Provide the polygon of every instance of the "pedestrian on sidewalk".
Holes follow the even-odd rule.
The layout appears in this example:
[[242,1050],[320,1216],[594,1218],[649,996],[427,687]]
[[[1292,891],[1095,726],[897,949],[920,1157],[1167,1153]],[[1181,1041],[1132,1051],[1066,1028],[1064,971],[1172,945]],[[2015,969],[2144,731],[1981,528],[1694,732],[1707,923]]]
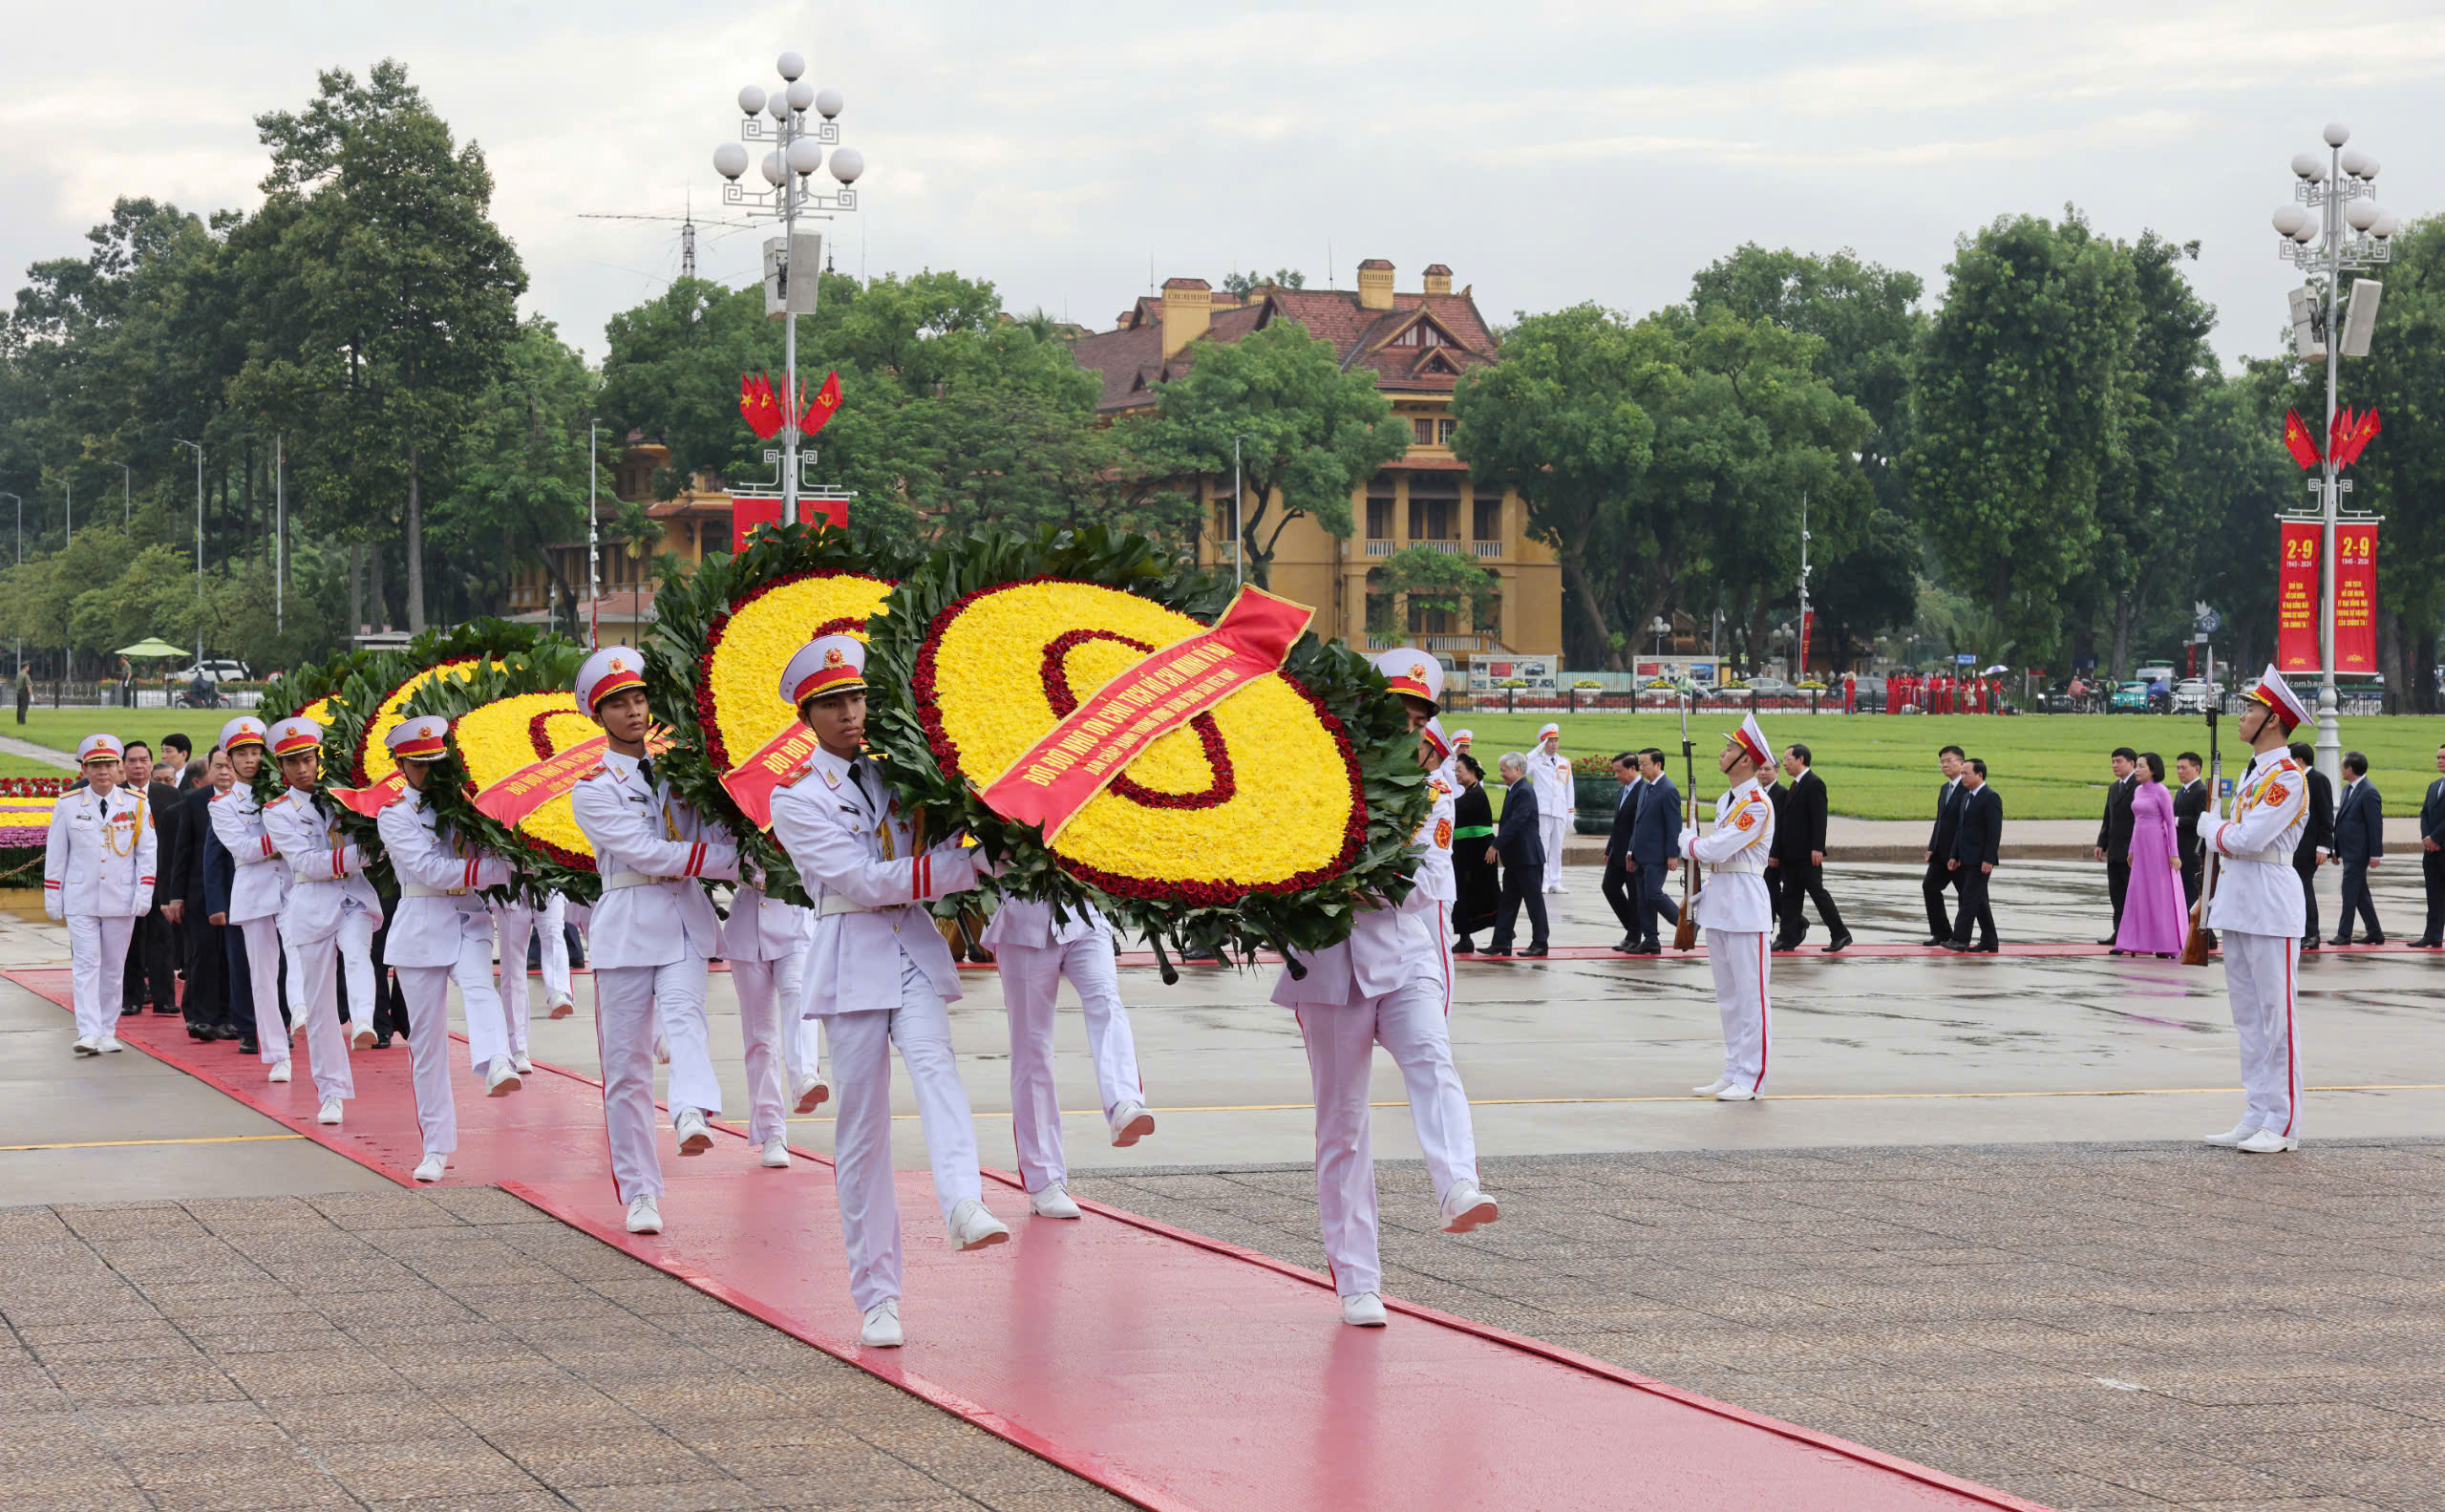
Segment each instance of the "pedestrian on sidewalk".
[[2131,873],[2126,907],[2111,954],[2178,956],[2185,946],[2187,907],[2180,887],[2180,863],[2173,799],[2164,783],[2164,767],[2160,754],[2150,752],[2139,755],[2133,806],[2133,838],[2127,859]]
[[1668,874],[1680,866],[1676,840],[1684,821],[1683,799],[1667,774],[1663,751],[1651,747],[1639,755],[1646,784],[1634,827],[1630,853],[1637,869],[1640,938],[1634,954],[1660,955],[1659,920],[1679,923],[1679,905],[1667,894]]
[[2384,937],[2367,878],[2369,869],[2381,863],[2383,855],[2383,825],[2382,798],[2367,777],[2368,757],[2363,752],[2346,752],[2341,765],[2347,782],[2336,807],[2333,852],[2342,868],[2342,895],[2337,935],[2329,943],[2338,946],[2349,946],[2355,919],[2365,924],[2367,944],[2383,945]]
[[2254,752],[2238,783],[2231,818],[2203,820],[2200,833],[2222,859],[2208,922],[2220,934],[2244,1088],[2244,1109],[2233,1130],[2205,1137],[2205,1143],[2256,1154],[2298,1148],[2303,1080],[2298,1055],[2296,969],[2304,922],[2301,877],[2291,863],[2308,813],[2307,770],[2286,751],[2285,736],[2307,718],[2307,711],[2271,664],[2248,693],[2237,729]]
[[2113,778],[2106,791],[2103,816],[2092,857],[2106,863],[2114,926],[2100,944],[2114,946],[2122,925],[2130,876],[2129,850],[2133,825],[2133,799],[2137,787],[2137,752],[2127,746],[2115,748],[2109,758]]
[[1637,755],[1625,752],[1611,759],[1610,768],[1620,785],[1606,839],[1601,890],[1605,901],[1625,928],[1623,939],[1612,948],[1625,954],[1634,951],[1640,942],[1636,865],[1630,855],[1630,844],[1645,787]]
[[1797,950],[1809,932],[1803,906],[1813,901],[1831,936],[1822,953],[1838,953],[1853,941],[1823,884],[1829,802],[1827,786],[1811,767],[1812,754],[1806,744],[1795,743],[1785,748],[1783,770],[1790,779],[1790,790],[1777,823],[1788,824],[1788,829],[1778,829],[1781,887],[1780,935],[1774,947],[1779,950]]
[[1944,897],[1946,888],[1957,887],[1960,873],[1952,866],[1954,840],[1960,819],[1960,805],[1966,792],[1961,777],[1965,755],[1958,745],[1946,744],[1938,751],[1938,763],[1944,778],[1937,797],[1935,817],[1926,852],[1922,890],[1930,928],[1925,947],[1940,948],[1954,937],[1952,915]]
[[2313,748],[2306,742],[2292,742],[2286,748],[2309,794],[2307,820],[2296,842],[2293,862],[2301,881],[2305,914],[2305,932],[2300,943],[2303,953],[2315,953],[2322,946],[2316,892],[2316,869],[2333,860],[2334,808],[2332,786],[2328,778],[2315,768]]
[[71,949],[76,1056],[85,1057],[122,1051],[116,1031],[120,1017],[122,979],[133,921],[150,911],[156,881],[158,835],[145,799],[118,787],[123,749],[116,736],[96,733],[80,742],[77,755],[86,788],[60,797],[49,822],[43,875],[46,910],[52,921],[65,923]]
[[2200,821],[2211,806],[2202,758],[2195,752],[2181,752],[2176,758],[2177,786],[2171,798],[2177,822],[2177,840],[2186,908],[2197,904],[2203,883],[2204,848],[2197,829]]
[[163,873],[162,884],[170,889],[185,982],[182,1005],[187,1034],[197,1042],[242,1039],[246,1033],[232,1016],[225,922],[215,922],[207,881],[207,860],[218,867],[219,889],[224,898],[232,863],[213,835],[208,806],[232,781],[227,756],[215,745],[202,761],[190,763],[188,783],[177,810],[177,873]]
[[1544,855],[1541,891],[1551,894],[1565,893],[1562,871],[1564,841],[1570,830],[1575,803],[1575,781],[1569,758],[1561,752],[1561,734],[1558,724],[1548,722],[1540,729],[1538,745],[1526,756],[1529,775],[1535,779],[1540,835]]
[[[156,1014],[168,1015],[180,1012],[173,948],[174,929],[168,910],[174,905],[173,890],[166,881],[154,888],[154,906],[134,922],[129,939],[121,989],[121,1014],[135,1014],[149,1005]],[[178,795],[174,789],[155,780],[156,768],[150,744],[138,738],[124,743],[123,784],[129,794],[144,801],[159,843],[158,878],[172,879],[178,866]]]
[[1489,860],[1499,859],[1502,868],[1501,901],[1493,941],[1485,955],[1511,956],[1518,916],[1524,905],[1529,917],[1532,939],[1520,954],[1540,957],[1548,954],[1548,920],[1541,884],[1547,872],[1539,798],[1525,755],[1508,754],[1499,760],[1499,773],[1507,788],[1495,841],[1489,847]]
[[1750,1101],[1762,1094],[1771,1054],[1770,934],[1774,916],[1764,890],[1765,859],[1775,851],[1775,812],[1756,778],[1773,766],[1772,752],[1752,713],[1727,737],[1717,764],[1729,786],[1716,802],[1714,826],[1703,834],[1691,823],[1681,828],[1676,845],[1684,859],[1705,864],[1704,886],[1693,903],[1703,933],[1724,1044],[1721,1075],[1711,1084],[1692,1089],[1697,1096],[1727,1101]]
[[1494,928],[1501,893],[1499,869],[1493,844],[1496,829],[1479,762],[1465,751],[1456,751],[1451,767],[1458,785],[1455,798],[1453,856],[1456,895],[1453,906],[1454,953],[1475,953],[1474,933]]
[[[1962,797],[1949,865],[1956,877],[1961,904],[1945,948],[1958,953],[1999,953],[1999,943],[1990,905],[1991,876],[2000,860],[2000,837],[2004,816],[2002,799],[1988,784],[1987,765],[1981,758],[1966,758],[1962,768]],[[1970,934],[1973,924],[1980,933],[1974,946]]]
[[32,686],[29,669],[21,661],[15,680],[15,708],[16,723],[20,726],[26,725],[32,693]]

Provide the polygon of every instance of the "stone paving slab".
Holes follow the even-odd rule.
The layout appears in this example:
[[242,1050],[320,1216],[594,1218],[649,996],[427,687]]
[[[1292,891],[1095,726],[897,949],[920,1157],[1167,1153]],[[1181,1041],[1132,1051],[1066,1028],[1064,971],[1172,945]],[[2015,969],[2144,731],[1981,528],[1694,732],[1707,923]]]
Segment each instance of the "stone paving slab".
[[872,1376],[749,1318],[495,1190],[389,1191],[321,1196],[0,1209],[0,1500],[9,1509],[197,1508],[641,1509],[834,1507],[1084,1512],[1129,1504]]
[[[1533,1157],[1481,1162],[1504,1217],[1462,1246],[1437,1233],[1424,1168],[1408,1161],[1380,1167],[1386,1288],[1404,1299],[1553,1342],[1652,1376],[2064,1509],[2179,1506],[2200,1512],[2445,1507],[2445,1140],[2323,1142],[2271,1161],[2164,1144],[1860,1148]],[[1074,1171],[1081,1194],[1319,1270],[1325,1267],[1308,1168]]]

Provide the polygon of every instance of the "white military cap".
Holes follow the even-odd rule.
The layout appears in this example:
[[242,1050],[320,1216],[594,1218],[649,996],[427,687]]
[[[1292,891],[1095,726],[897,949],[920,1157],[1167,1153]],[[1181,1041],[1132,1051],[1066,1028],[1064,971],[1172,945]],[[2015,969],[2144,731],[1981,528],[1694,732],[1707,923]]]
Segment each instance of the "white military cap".
[[1537,737],[1541,740],[1549,736],[1557,737],[1562,734],[1558,723],[1548,722],[1540,727]]
[[250,715],[241,715],[226,722],[220,733],[219,743],[224,751],[231,751],[247,744],[262,746],[267,742],[266,727],[261,719]]
[[2255,686],[2244,693],[2244,697],[2270,707],[2283,721],[2287,732],[2307,722],[2309,714],[2307,708],[2273,664],[2269,664]]
[[586,658],[579,670],[573,691],[582,709],[591,717],[605,699],[622,691],[645,687],[645,658],[639,650],[626,645],[604,646]]
[[318,750],[324,735],[321,726],[314,721],[301,716],[294,716],[277,722],[269,728],[268,743],[273,756],[277,758],[306,751]]
[[865,644],[851,634],[830,634],[814,639],[793,655],[781,673],[778,690],[781,696],[796,709],[810,699],[839,692],[865,690],[863,674],[867,651]]
[[1420,699],[1439,710],[1444,683],[1444,671],[1439,662],[1431,654],[1414,647],[1399,647],[1379,653],[1372,659],[1376,670],[1385,677],[1393,692]]
[[1754,714],[1745,715],[1740,727],[1725,736],[1727,742],[1740,746],[1760,768],[1772,766],[1774,762],[1773,753]]
[[438,715],[424,715],[402,720],[392,728],[386,736],[386,746],[396,759],[435,760],[446,755],[449,721]]
[[77,752],[79,763],[98,759],[116,760],[123,757],[123,745],[117,737],[109,734],[95,734],[87,736],[80,742]]
[[1421,729],[1421,734],[1432,746],[1437,758],[1446,758],[1451,756],[1453,748],[1440,724],[1439,719],[1430,718]]

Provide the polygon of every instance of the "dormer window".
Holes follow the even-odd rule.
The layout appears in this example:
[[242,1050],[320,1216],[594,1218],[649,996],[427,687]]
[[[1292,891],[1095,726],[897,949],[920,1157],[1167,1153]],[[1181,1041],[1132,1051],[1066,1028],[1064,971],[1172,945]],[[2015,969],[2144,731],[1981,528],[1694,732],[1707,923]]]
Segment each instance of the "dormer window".
[[1449,339],[1430,322],[1420,320],[1395,335],[1389,344],[1393,347],[1412,348],[1437,347],[1451,345]]

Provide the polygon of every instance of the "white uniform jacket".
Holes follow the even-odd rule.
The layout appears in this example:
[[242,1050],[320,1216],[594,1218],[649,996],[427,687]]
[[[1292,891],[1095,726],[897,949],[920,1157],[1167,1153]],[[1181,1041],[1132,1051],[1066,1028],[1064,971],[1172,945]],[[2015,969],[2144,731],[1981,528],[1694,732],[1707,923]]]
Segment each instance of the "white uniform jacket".
[[812,941],[815,916],[809,909],[775,900],[765,895],[759,875],[740,884],[732,901],[728,919],[720,926],[718,955],[727,961],[780,961],[808,948]]
[[316,809],[311,792],[288,788],[264,805],[260,818],[268,841],[278,850],[291,876],[291,887],[282,911],[284,929],[298,941],[319,941],[336,933],[347,904],[353,901],[380,926],[383,917],[380,898],[363,872],[366,859],[357,846],[335,832],[331,818]]
[[2214,929],[2298,939],[2306,929],[2306,904],[2300,876],[2292,860],[2307,818],[2308,796],[2306,775],[2286,750],[2256,754],[2237,782],[2231,820],[2202,816],[2198,825],[2200,841],[2219,855],[2219,874],[2206,923]]
[[235,862],[226,920],[231,926],[280,913],[289,886],[288,867],[266,830],[260,807],[250,785],[242,781],[213,799],[207,808],[214,834]]
[[86,787],[59,797],[48,828],[44,872],[46,912],[54,921],[70,916],[139,916],[151,911],[159,837],[143,797],[117,786],[104,799]]
[[1775,819],[1772,804],[1754,777],[1722,794],[1716,804],[1714,828],[1703,834],[1685,826],[1680,835],[1680,853],[1708,866],[1695,903],[1700,926],[1736,932],[1764,932],[1773,926],[1771,903],[1764,880],[1765,862],[1774,853]]
[[880,770],[870,758],[861,757],[864,786],[850,776],[852,763],[819,748],[772,796],[773,832],[789,855],[818,910],[807,971],[804,1013],[813,1016],[897,1007],[901,1000],[902,951],[923,969],[946,1004],[962,996],[953,959],[923,902],[973,888],[979,868],[976,852],[950,841],[919,851],[908,819],[887,794]]
[[1056,926],[1050,903],[1004,897],[977,942],[990,949],[1008,946],[1052,949],[1091,938],[1108,927],[1106,918],[1091,904],[1065,909],[1068,917]]
[[1551,822],[1558,819],[1567,821],[1572,815],[1575,802],[1575,784],[1570,756],[1558,752],[1549,756],[1540,746],[1528,752],[1525,758],[1539,800],[1541,821]]
[[512,873],[504,861],[484,853],[436,824],[438,818],[420,793],[411,792],[383,808],[377,818],[378,832],[402,889],[385,940],[384,964],[395,967],[456,967],[462,944],[470,935],[488,936],[492,922],[478,888],[507,884]]
[[643,968],[677,964],[689,950],[708,960],[717,952],[719,928],[712,905],[696,879],[736,880],[738,870],[737,849],[710,827],[661,780],[647,784],[636,758],[608,751],[601,765],[580,778],[572,794],[573,814],[595,854],[604,891],[594,907],[589,932],[596,969]]
[[1428,778],[1434,803],[1412,844],[1419,853],[1414,893],[1447,906],[1458,898],[1452,850],[1456,803],[1453,785],[1439,773]]

